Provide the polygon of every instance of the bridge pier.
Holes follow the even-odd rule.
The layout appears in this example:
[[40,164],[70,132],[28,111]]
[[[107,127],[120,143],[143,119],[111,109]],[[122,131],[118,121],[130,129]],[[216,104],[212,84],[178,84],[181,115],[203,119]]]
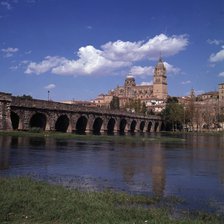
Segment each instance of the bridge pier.
[[11,94],[4,93],[0,93],[0,130],[12,130],[11,117],[10,108],[12,100],[12,98]]

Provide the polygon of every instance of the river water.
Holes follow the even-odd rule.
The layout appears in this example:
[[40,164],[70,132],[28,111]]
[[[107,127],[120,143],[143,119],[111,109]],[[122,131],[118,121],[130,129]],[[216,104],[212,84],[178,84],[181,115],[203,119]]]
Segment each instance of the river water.
[[184,199],[183,207],[192,210],[196,209],[216,212],[224,214],[224,135],[178,135],[178,141],[171,141],[164,136],[160,136],[163,141],[148,141],[148,138],[157,138],[156,134],[142,137],[136,136],[129,137],[129,141],[119,141],[113,136],[105,141],[100,141],[100,136],[97,140],[77,139],[63,139],[32,137],[18,137],[0,136],[0,176],[29,176],[52,183],[61,184],[70,187],[87,190],[98,190],[111,189],[136,194],[167,196],[174,195]]

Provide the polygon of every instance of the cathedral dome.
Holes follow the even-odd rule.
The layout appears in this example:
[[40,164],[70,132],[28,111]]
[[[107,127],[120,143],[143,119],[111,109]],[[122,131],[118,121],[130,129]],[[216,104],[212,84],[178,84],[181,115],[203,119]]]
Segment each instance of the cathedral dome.
[[133,76],[129,75],[128,75],[125,80],[125,86],[136,86],[135,79]]

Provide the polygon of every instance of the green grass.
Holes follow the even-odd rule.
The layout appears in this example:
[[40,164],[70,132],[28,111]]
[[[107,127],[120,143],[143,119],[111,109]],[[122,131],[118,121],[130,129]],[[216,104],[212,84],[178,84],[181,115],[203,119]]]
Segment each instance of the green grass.
[[108,141],[118,143],[137,143],[158,142],[182,142],[185,140],[182,138],[172,137],[156,135],[151,135],[153,136],[147,135],[134,135],[136,136],[128,135],[122,135],[124,136],[118,135],[95,135],[91,134],[85,135],[80,135],[72,133],[49,132],[38,132],[26,131],[28,132],[22,131],[0,131],[0,136],[4,136],[23,137],[40,137],[47,138],[68,139],[72,139],[88,141]]
[[159,199],[154,197],[133,196],[122,193],[115,193],[110,191],[100,192],[84,192],[65,188],[61,186],[50,185],[43,182],[39,182],[26,178],[2,178],[0,181],[0,224],[13,223],[22,223],[26,224],[31,223],[51,224],[72,223],[86,223],[91,224],[100,223],[105,224],[109,223],[114,224],[119,223],[123,224],[142,223],[187,223],[223,223],[221,219],[213,215],[198,213],[193,220],[187,212],[184,217],[182,216],[178,220],[172,216],[167,208],[158,208]]

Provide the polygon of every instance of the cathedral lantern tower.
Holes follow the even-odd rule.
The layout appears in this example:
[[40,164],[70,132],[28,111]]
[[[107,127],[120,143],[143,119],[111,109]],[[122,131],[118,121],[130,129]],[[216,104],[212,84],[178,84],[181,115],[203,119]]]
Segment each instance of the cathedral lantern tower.
[[153,88],[153,96],[157,98],[158,99],[166,99],[168,95],[167,88],[167,84],[166,69],[162,60],[161,57],[160,58],[156,66],[155,67],[154,71]]

